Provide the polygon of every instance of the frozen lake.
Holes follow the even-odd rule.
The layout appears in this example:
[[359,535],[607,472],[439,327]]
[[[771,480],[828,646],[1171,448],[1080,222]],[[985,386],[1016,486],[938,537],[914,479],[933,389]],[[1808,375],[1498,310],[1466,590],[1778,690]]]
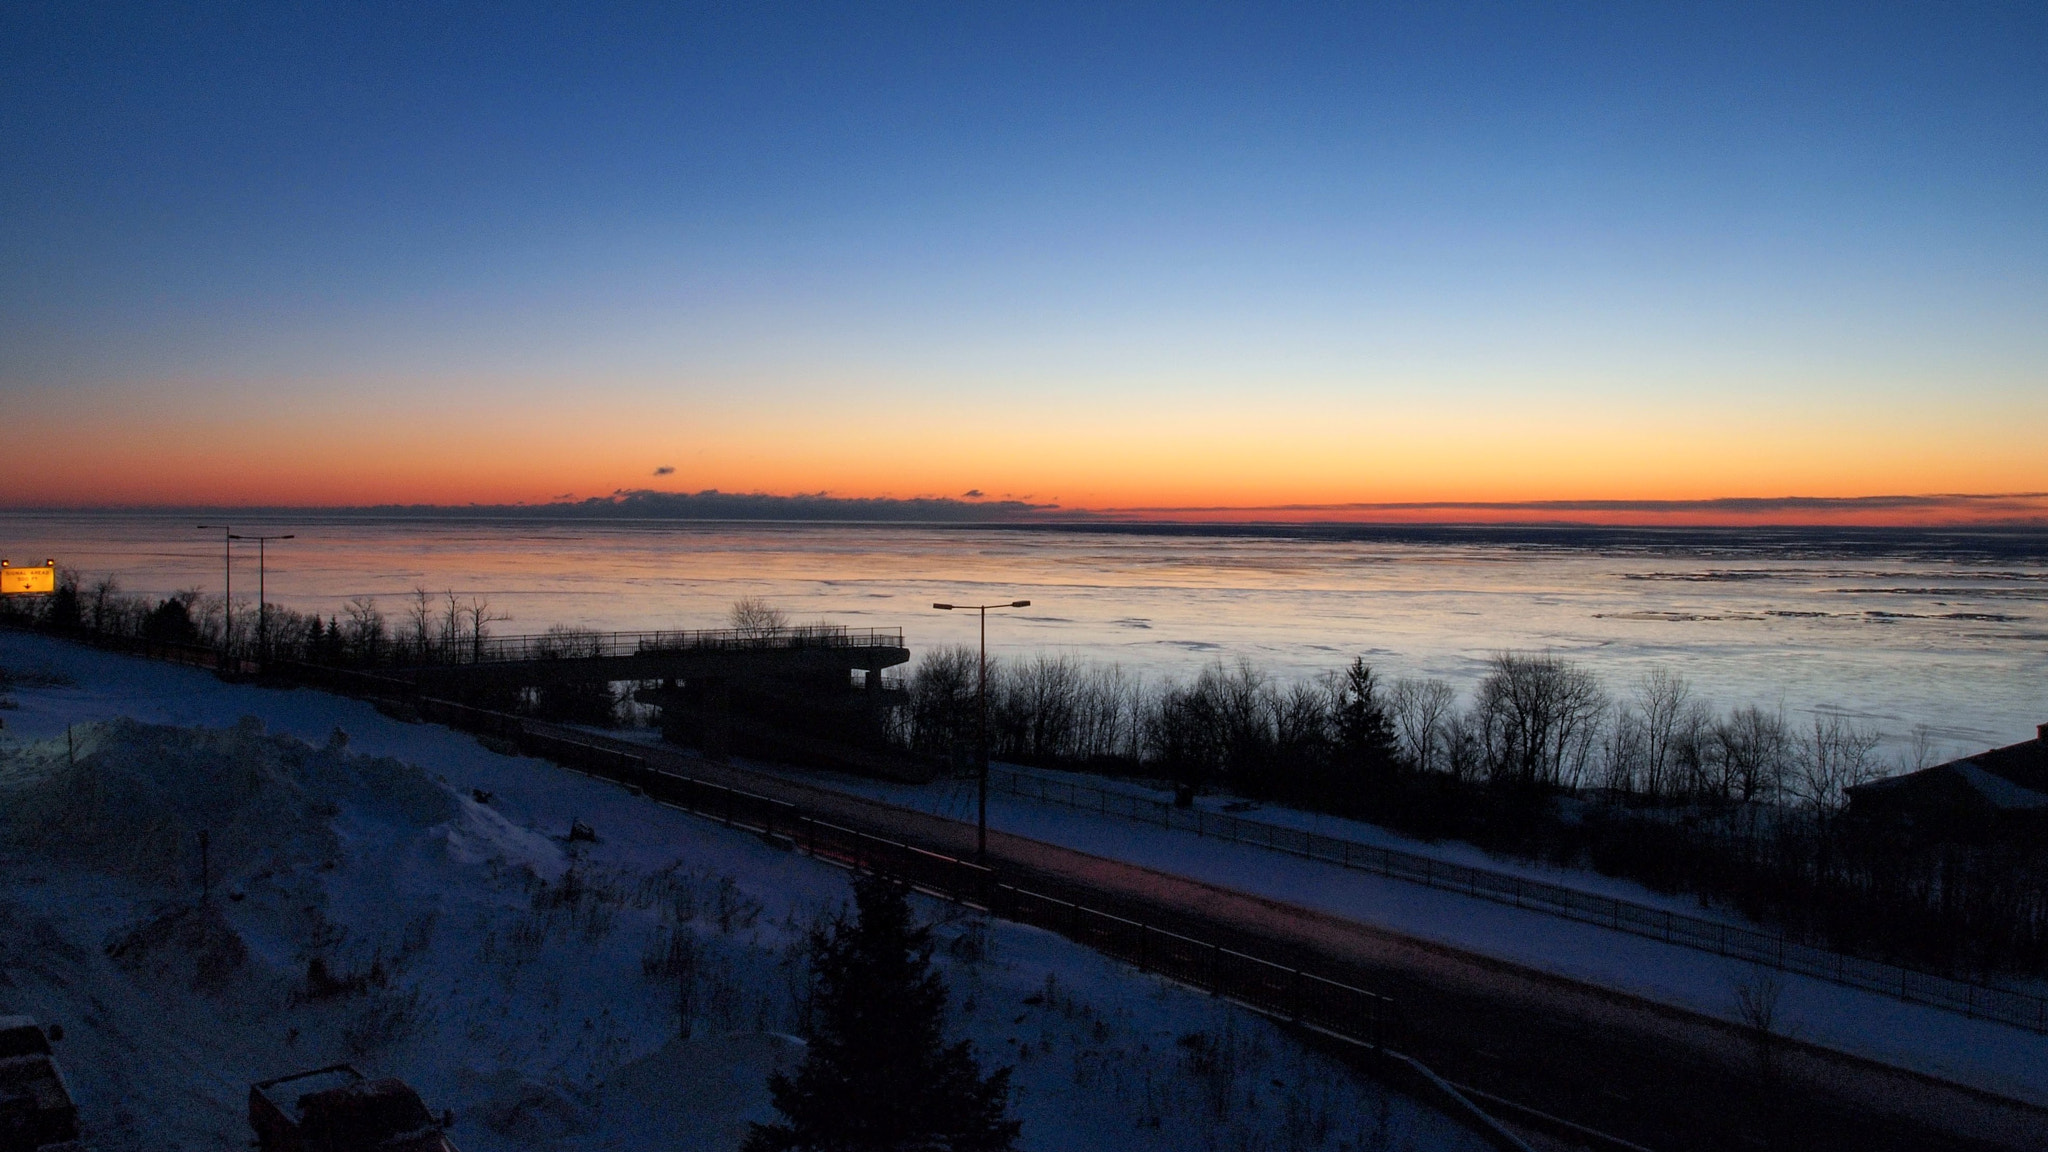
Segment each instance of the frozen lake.
[[[567,624],[610,630],[719,626],[729,602],[743,594],[769,598],[796,619],[901,627],[913,651],[975,640],[973,616],[932,611],[932,601],[1034,601],[989,623],[991,650],[1006,657],[1048,651],[1119,663],[1145,677],[1188,676],[1210,661],[1247,657],[1283,677],[1314,674],[1361,655],[1394,675],[1438,675],[1468,688],[1496,650],[1549,650],[1589,664],[1617,691],[1654,664],[1679,670],[1716,704],[1841,710],[1899,736],[1924,723],[1944,750],[1965,751],[2027,738],[2048,715],[2048,533],[1471,529],[1082,528],[391,518],[299,513],[229,518],[238,532],[296,532],[269,550],[267,584],[272,603],[335,614],[351,596],[374,596],[391,616],[414,586],[479,595],[512,618],[495,626],[501,635]],[[20,564],[52,556],[92,578],[113,574],[127,590],[160,595],[192,586],[217,593],[223,580],[220,535],[194,529],[214,515],[0,513],[0,553]],[[254,546],[236,545],[234,581],[238,598],[256,589]]]

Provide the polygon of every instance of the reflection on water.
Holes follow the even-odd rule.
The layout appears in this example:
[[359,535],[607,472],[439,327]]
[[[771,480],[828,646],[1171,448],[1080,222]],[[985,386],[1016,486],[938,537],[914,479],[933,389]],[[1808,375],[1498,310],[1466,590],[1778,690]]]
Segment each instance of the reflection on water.
[[[1209,661],[1247,657],[1286,677],[1317,672],[1361,655],[1396,675],[1432,674],[1469,686],[1492,651],[1547,648],[1590,663],[1617,689],[1651,665],[1673,666],[1720,704],[1782,701],[1788,710],[1841,709],[1899,734],[1924,723],[1957,751],[2020,739],[2048,717],[2048,534],[1953,538],[1928,535],[1753,534],[1411,530],[1395,533],[931,528],[917,526],[402,520],[302,517],[235,523],[236,530],[297,532],[269,552],[269,599],[289,607],[335,613],[353,595],[378,596],[391,612],[415,585],[481,595],[512,616],[500,633],[538,631],[557,623],[618,630],[717,625],[733,598],[764,595],[797,619],[902,627],[914,648],[974,641],[973,616],[931,611],[932,601],[1032,599],[1034,607],[990,619],[991,650],[1008,656],[1048,650],[1121,663],[1147,676],[1187,675]],[[95,514],[0,514],[0,555],[53,557],[90,575],[115,574],[129,591],[221,587],[220,537],[193,530],[191,517]],[[237,596],[255,591],[254,549],[235,555]]]

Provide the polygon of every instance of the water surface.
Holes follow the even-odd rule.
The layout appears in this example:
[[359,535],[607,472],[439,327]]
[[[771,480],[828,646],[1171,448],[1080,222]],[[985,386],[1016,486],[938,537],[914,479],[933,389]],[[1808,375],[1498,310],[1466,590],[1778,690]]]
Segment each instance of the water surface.
[[[903,628],[913,650],[975,640],[973,616],[932,611],[931,602],[1033,600],[1032,608],[990,617],[989,646],[1003,656],[1056,652],[1118,663],[1147,678],[1190,675],[1214,660],[1248,658],[1284,677],[1314,674],[1360,655],[1396,675],[1436,675],[1469,688],[1490,655],[1504,649],[1549,650],[1591,664],[1616,692],[1655,664],[1681,671],[1713,702],[1846,711],[1900,736],[1923,724],[1951,751],[2029,738],[2048,714],[2048,533],[1651,532],[1514,529],[1333,530],[1029,528],[391,518],[300,515],[233,521],[236,531],[296,532],[268,550],[267,593],[274,604],[335,614],[351,596],[374,596],[391,616],[414,586],[481,596],[512,619],[494,625],[500,635],[568,624],[611,630],[717,626],[736,596],[766,596],[796,619]],[[222,585],[221,542],[185,515],[0,513],[0,553],[20,564],[50,556],[91,576],[114,574],[126,589],[158,596],[189,587],[216,593]],[[235,545],[236,596],[253,594],[258,576],[254,546]]]

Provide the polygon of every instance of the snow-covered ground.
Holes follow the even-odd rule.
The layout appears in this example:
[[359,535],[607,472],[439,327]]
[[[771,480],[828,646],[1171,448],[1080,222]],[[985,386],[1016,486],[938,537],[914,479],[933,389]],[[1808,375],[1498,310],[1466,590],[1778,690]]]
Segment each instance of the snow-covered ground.
[[[0,738],[0,1011],[26,1011],[67,1028],[57,1049],[85,1117],[89,1145],[101,1149],[219,1148],[245,1142],[249,1082],[339,1060],[408,1079],[435,1109],[453,1108],[464,1149],[735,1148],[747,1121],[767,1118],[766,1074],[797,1059],[805,933],[847,900],[841,871],[535,760],[498,755],[443,727],[397,723],[361,703],[316,693],[224,684],[203,672],[124,658],[22,634],[0,633],[0,667],[12,674]],[[963,919],[938,902],[920,903],[938,926],[957,1026],[989,1062],[1013,1066],[1025,1148],[1479,1148],[1477,1140],[1442,1116],[1305,1050],[1257,1016],[1128,970],[1043,931]],[[210,832],[213,901],[199,905],[198,830]],[[597,829],[596,844],[566,842],[576,819]]]
[[[991,828],[1274,898],[1740,1023],[1735,989],[1755,982],[1754,966],[1649,939],[1247,845],[992,792],[989,803]],[[1796,1038],[2018,1098],[2048,1105],[2048,1037],[1793,974],[1777,974],[1781,1015]],[[1588,871],[1505,864],[1465,844],[1426,844],[1368,825],[1268,807],[1246,815],[1544,880],[1700,915],[1696,905]],[[756,767],[965,821],[974,819],[975,783],[962,779],[921,786],[764,765]],[[1149,794],[1139,784],[1107,782],[1137,794]],[[1092,787],[1106,782],[1079,776]]]

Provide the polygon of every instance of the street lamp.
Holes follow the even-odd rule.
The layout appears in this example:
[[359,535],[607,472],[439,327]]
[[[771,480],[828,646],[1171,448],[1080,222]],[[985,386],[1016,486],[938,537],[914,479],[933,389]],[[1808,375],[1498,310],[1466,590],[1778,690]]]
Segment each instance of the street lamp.
[[936,603],[932,607],[937,610],[975,610],[980,615],[980,649],[978,695],[979,710],[978,727],[978,770],[977,858],[984,863],[986,859],[988,779],[989,775],[989,755],[987,735],[987,711],[986,612],[990,609],[1030,607],[1030,600],[1016,600],[1009,603],[981,605],[959,605]]
[[227,667],[232,647],[231,543],[234,538],[228,525],[207,525],[203,524],[196,527],[201,530],[218,530],[223,532],[224,558],[224,612],[222,666]]
[[295,534],[271,535],[239,535],[229,534],[229,540],[253,540],[259,544],[259,629],[258,660],[267,660],[267,601],[265,587],[265,545],[271,540],[287,540],[295,538]]

